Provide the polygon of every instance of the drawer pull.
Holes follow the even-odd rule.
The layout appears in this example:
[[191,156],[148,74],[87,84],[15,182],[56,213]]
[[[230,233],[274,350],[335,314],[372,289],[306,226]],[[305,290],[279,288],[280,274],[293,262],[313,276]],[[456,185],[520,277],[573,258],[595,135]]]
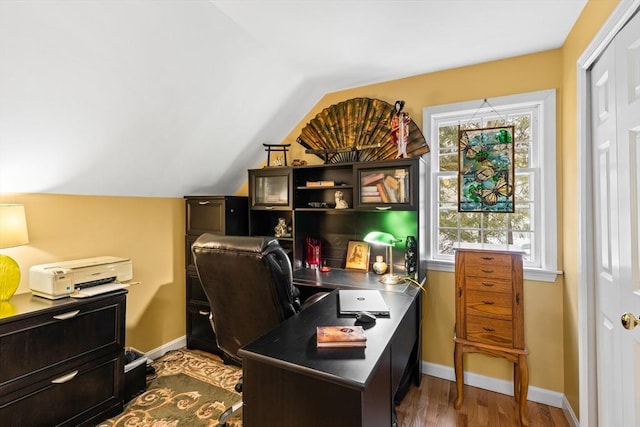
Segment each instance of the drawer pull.
[[56,384],[62,384],[67,382],[71,380],[78,374],[78,370],[75,371],[57,378],[51,381],[51,383]]
[[490,274],[488,273],[492,273],[495,271],[493,270],[488,270],[482,269],[482,272],[485,273]]
[[493,287],[494,285],[494,283],[487,282],[483,282],[482,285],[486,287]]
[[272,210],[275,208],[272,206],[265,206],[265,210]]
[[487,332],[495,332],[495,329],[487,327],[483,327],[483,330]]
[[380,206],[376,206],[375,209],[378,210],[384,211],[385,210],[390,210],[391,208],[391,206],[386,206],[382,207]]
[[483,256],[483,257],[480,258],[484,260],[490,261],[494,259],[494,257]]
[[482,300],[483,304],[488,305],[492,305],[495,303],[492,301],[483,301]]
[[207,205],[211,202],[209,201],[199,201],[198,204],[201,205]]
[[74,311],[58,315],[53,316],[54,319],[59,320],[64,320],[69,319],[74,317],[80,313],[80,310],[76,310]]
[[210,312],[201,310],[200,309],[199,314],[205,316],[209,316],[210,314]]

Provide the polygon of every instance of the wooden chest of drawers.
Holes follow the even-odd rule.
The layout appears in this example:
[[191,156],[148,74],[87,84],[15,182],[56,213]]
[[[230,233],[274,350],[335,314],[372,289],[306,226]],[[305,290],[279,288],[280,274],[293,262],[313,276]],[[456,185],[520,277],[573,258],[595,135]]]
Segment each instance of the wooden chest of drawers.
[[70,426],[93,425],[122,411],[123,406],[122,395],[124,368],[124,355],[126,290],[81,300],[69,298],[57,301],[51,301],[28,294],[15,295],[9,302],[4,302],[0,314],[0,354],[2,366],[0,373],[0,423],[15,426]]
[[514,395],[520,403],[520,420],[522,425],[528,425],[525,412],[528,383],[527,351],[524,340],[524,310],[522,252],[516,250],[500,249],[493,247],[486,249],[486,245],[481,248],[472,246],[457,249],[455,258],[456,308],[456,326],[454,360],[458,396],[454,406],[459,409],[463,401],[463,353],[468,352],[484,353],[491,356],[504,358],[514,363]]

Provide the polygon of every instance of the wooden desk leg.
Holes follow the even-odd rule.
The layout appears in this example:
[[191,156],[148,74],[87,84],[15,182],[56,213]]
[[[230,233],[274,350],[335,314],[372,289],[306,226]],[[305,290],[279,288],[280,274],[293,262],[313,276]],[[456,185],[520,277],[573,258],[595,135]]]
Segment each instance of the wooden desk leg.
[[456,382],[457,394],[456,398],[454,402],[454,408],[459,410],[462,405],[464,397],[463,396],[463,387],[464,383],[463,376],[463,357],[462,344],[455,343],[454,348],[454,366]]
[[528,370],[528,362],[527,355],[519,355],[517,364],[519,368],[519,398],[520,396],[519,403],[520,421],[522,426],[529,426],[528,421],[526,417],[526,412],[527,400],[529,375]]

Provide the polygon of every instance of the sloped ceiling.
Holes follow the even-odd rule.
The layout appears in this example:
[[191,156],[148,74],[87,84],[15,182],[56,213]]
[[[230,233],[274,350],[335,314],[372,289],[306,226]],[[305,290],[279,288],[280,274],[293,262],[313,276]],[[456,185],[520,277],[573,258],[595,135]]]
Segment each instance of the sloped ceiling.
[[587,0],[219,0],[132,0],[128,1],[72,0],[15,1],[5,0],[0,1],[0,193],[25,192],[107,195],[180,197],[188,193],[234,194],[246,178],[246,169],[258,167],[264,159],[263,142],[278,143],[289,133],[324,94],[342,89],[560,47]]

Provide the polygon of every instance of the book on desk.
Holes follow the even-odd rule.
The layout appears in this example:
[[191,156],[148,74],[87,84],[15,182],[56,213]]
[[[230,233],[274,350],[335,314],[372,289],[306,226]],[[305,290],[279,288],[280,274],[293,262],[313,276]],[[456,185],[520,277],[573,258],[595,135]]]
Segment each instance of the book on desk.
[[317,342],[317,348],[327,348],[362,347],[366,347],[366,337],[362,326],[319,326],[316,328]]

